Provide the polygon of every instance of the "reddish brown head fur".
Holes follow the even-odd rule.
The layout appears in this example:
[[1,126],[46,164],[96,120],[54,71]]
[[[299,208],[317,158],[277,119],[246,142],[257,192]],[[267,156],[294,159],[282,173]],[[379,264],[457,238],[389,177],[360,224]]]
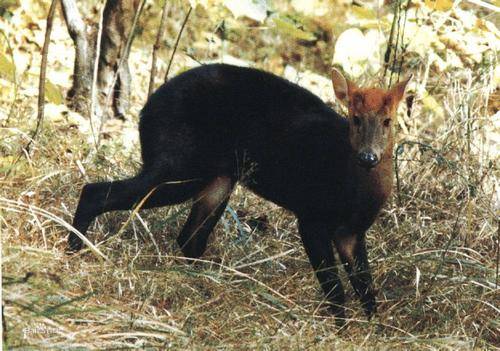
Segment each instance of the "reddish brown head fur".
[[376,166],[384,156],[390,155],[393,146],[392,121],[395,117],[398,104],[402,100],[408,82],[411,78],[406,79],[389,90],[377,88],[360,88],[348,80],[338,71],[334,69],[332,72],[332,82],[336,96],[348,109],[350,129],[350,138],[351,144],[357,155],[358,160],[360,165],[366,168],[371,168]]
[[390,108],[391,101],[392,99],[386,95],[386,91],[382,90],[384,89],[374,88],[358,89],[353,92],[351,102],[349,107],[349,111],[355,114],[365,115],[370,114],[375,112],[379,114],[383,114],[388,112],[388,108]]

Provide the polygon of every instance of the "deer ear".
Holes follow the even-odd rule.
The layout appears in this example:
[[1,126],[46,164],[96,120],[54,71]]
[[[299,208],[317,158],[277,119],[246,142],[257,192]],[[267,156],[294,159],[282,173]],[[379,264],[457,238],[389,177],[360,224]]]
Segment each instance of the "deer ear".
[[349,97],[355,87],[351,82],[346,79],[340,71],[334,68],[331,73],[331,77],[334,91],[337,98],[340,102],[346,106],[348,106],[349,102]]
[[409,82],[412,78],[413,77],[411,74],[410,76],[406,78],[395,86],[389,91],[389,95],[391,96],[393,104],[396,105],[403,99],[405,92]]

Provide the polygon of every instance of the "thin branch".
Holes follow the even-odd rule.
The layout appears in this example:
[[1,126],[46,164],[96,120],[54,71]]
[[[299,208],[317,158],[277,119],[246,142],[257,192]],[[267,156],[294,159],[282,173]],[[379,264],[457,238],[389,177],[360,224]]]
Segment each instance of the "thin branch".
[[388,87],[390,88],[392,86],[392,82],[394,73],[397,68],[397,57],[399,45],[400,36],[401,24],[401,5],[403,0],[397,0],[396,2],[397,6],[396,8],[397,16],[395,13],[395,17],[397,17],[396,32],[396,41],[394,46],[393,47],[394,51],[393,52],[393,63],[392,63]]
[[44,116],[45,92],[46,68],[47,64],[48,50],[55,12],[56,6],[58,0],[52,0],[47,17],[46,24],[46,29],[43,47],[41,54],[41,61],[39,81],[38,109],[37,114],[37,124],[27,144],[21,150],[17,157],[12,163],[5,175],[6,179],[13,169],[15,164],[19,161],[23,154],[27,157],[29,157],[30,148],[39,132],[40,131]]
[[401,73],[403,66],[405,56],[407,47],[404,42],[405,32],[406,27],[408,10],[409,10],[411,4],[411,0],[408,0],[405,9],[401,39],[401,49],[399,66],[398,71],[397,81],[399,81]]
[[166,72],[164,81],[166,82],[168,81],[168,77],[170,70],[177,48],[179,44],[180,39],[185,27],[190,15],[192,11],[192,7],[190,7],[186,15],[183,23],[177,37],[172,53]]
[[[93,122],[93,117],[96,116],[96,120],[100,120],[101,116],[96,113],[97,99],[97,80],[99,69],[99,59],[101,52],[101,44],[103,28],[104,16],[104,12],[107,2],[106,0],[101,7],[96,40],[95,47],[95,59],[93,63],[92,78],[90,94],[89,120],[92,134],[96,151],[99,149],[100,138],[100,134],[96,136],[96,133]],[[100,124],[99,127],[100,130]]]
[[468,2],[472,3],[479,6],[495,12],[498,13],[500,12],[500,7],[494,5],[484,1],[480,0],[468,0]]
[[429,292],[431,289],[444,264],[446,255],[448,252],[452,243],[458,236],[460,232],[459,225],[462,211],[466,204],[463,204],[458,210],[454,225],[453,226],[451,234],[449,239],[445,246],[445,248],[441,256],[441,260],[436,268],[434,273],[431,279],[431,284],[427,287],[426,292]]
[[167,9],[168,1],[166,0],[165,1],[162,13],[160,24],[157,34],[155,43],[153,47],[152,56],[152,62],[148,92],[148,97],[151,95],[154,89],[154,82],[156,74],[157,51],[160,47],[161,40],[165,31],[167,14]]
[[[387,48],[384,55],[384,65],[383,78],[386,79],[388,69],[390,68],[390,73],[387,87],[391,86],[395,75],[397,76],[397,80],[399,80],[406,50],[406,47],[404,43],[405,32],[407,19],[407,13],[410,6],[411,0],[406,0],[406,6],[403,5],[405,0],[398,0],[394,2],[394,15],[391,27]],[[402,11],[404,11],[404,18],[402,18]],[[403,24],[401,24],[401,20],[403,20]]]
[[37,122],[36,127],[31,137],[31,139],[25,147],[26,152],[29,153],[32,144],[40,130],[43,121],[44,115],[45,96],[46,74],[48,51],[55,12],[56,7],[58,2],[57,0],[52,0],[47,18],[46,25],[46,30],[45,35],[44,42],[41,55],[41,63],[39,81],[38,109],[37,116]]
[[397,19],[397,15],[396,8],[395,8],[393,20],[391,26],[389,37],[387,44],[387,48],[384,55],[384,67],[383,78],[385,79],[387,71],[389,64],[391,52],[393,49],[394,42],[393,44],[394,37],[394,33]]
[[497,220],[497,237],[496,244],[497,248],[496,267],[495,287],[497,290],[499,285],[498,282],[499,276],[500,256],[500,220]]

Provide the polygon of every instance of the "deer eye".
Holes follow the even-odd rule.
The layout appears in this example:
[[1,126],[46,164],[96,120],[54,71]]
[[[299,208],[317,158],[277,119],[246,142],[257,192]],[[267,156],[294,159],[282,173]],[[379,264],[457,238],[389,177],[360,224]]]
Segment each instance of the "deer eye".
[[390,125],[391,121],[391,119],[386,119],[383,121],[383,125],[386,127],[388,127]]
[[359,126],[360,126],[361,122],[361,120],[358,116],[354,116],[353,119],[353,121],[354,125]]

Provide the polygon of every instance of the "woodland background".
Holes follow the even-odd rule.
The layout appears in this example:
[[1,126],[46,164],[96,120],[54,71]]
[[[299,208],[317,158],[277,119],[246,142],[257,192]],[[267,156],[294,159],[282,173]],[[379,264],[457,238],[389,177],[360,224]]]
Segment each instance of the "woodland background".
[[[206,0],[194,1],[167,0],[165,30],[157,48],[156,87],[162,82],[170,62],[169,78],[201,63],[222,62],[263,68],[305,86],[342,111],[334,100],[328,73],[334,64],[357,82],[386,86],[413,72],[409,98],[398,115],[394,196],[368,234],[369,255],[378,292],[379,313],[367,322],[351,290],[347,290],[350,321],[342,331],[320,305],[323,298],[298,237],[294,216],[238,187],[205,255],[196,265],[186,265],[174,240],[187,215],[188,205],[138,212],[111,213],[101,217],[89,232],[92,248],[73,257],[64,254],[67,232],[83,183],[132,176],[141,166],[137,129],[138,114],[147,98],[153,47],[157,36],[164,1],[146,1],[134,29],[135,36],[130,51],[131,97],[122,119],[77,111],[67,96],[73,84],[74,47],[58,4],[56,8],[48,55],[43,120],[38,113],[39,83],[42,51],[50,2],[38,0],[0,0],[0,230],[2,234],[2,295],[3,347],[11,349],[98,349],[126,348],[149,349],[382,349],[447,350],[500,348],[499,239],[499,192],[498,184],[500,67],[497,59],[500,46],[498,1],[403,0],[399,1],[289,0]],[[86,23],[98,22],[104,5],[100,0],[77,4]],[[169,60],[179,38],[175,58]]]

